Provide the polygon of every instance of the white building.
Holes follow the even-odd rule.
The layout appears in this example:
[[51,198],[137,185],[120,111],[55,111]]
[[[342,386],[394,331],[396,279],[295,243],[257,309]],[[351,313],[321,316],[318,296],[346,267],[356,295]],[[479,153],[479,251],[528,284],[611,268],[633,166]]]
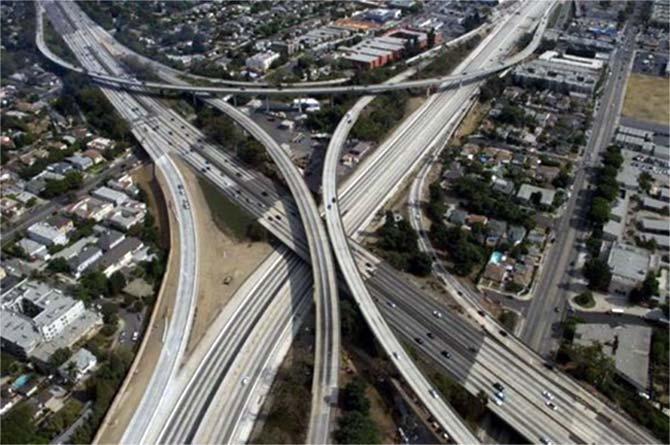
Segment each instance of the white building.
[[126,202],[130,199],[126,194],[120,191],[114,190],[110,188],[105,186],[101,186],[91,192],[91,195],[99,199],[112,203],[116,206],[120,205]]
[[97,364],[97,357],[89,351],[87,349],[81,348],[58,368],[59,373],[63,378],[72,382],[77,382],[85,375],[95,368]]
[[247,58],[245,63],[246,67],[256,72],[263,73],[267,71],[275,60],[279,59],[280,55],[281,54],[271,51],[264,52],[258,53],[251,57]]
[[656,270],[658,259],[655,255],[646,250],[631,245],[615,242],[611,249],[608,258],[608,262],[612,275],[612,279],[610,285],[610,291],[617,294],[626,295],[644,280],[648,272]]
[[29,238],[39,243],[47,246],[58,245],[64,245],[68,243],[68,237],[45,222],[37,222],[29,227],[27,230],[27,234]]

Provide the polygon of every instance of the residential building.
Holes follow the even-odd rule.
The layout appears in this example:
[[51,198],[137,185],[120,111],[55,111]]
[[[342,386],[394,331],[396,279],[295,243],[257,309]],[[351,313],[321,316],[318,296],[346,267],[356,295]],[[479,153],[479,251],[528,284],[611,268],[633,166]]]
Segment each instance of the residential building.
[[146,215],[146,204],[136,201],[130,201],[118,207],[108,215],[107,219],[113,226],[122,230],[126,231],[137,224],[141,223],[144,219]]
[[658,234],[665,235],[670,235],[670,220],[665,219],[642,218],[639,222],[640,229],[645,232]]
[[114,247],[109,250],[95,263],[94,267],[100,270],[108,277],[112,275],[115,272],[129,265],[132,259],[134,253],[141,249],[143,247],[143,243],[138,239],[133,237],[129,237],[124,239]]
[[114,142],[109,139],[101,137],[97,137],[87,143],[86,146],[89,149],[93,149],[99,151],[105,151],[114,147]]
[[66,212],[83,219],[92,219],[98,222],[102,220],[114,210],[114,204],[89,196],[83,198],[78,202],[66,208]]
[[130,200],[129,196],[124,193],[110,188],[105,186],[101,186],[91,192],[91,195],[95,197],[104,201],[110,202],[116,206],[118,206]]
[[40,364],[46,364],[55,350],[64,347],[69,347],[102,325],[101,316],[86,309],[81,300],[76,300],[43,282],[25,280],[19,284],[3,292],[0,307],[0,337],[2,348],[20,357],[34,359]]
[[100,236],[98,240],[98,245],[103,251],[107,251],[118,245],[125,238],[125,234],[116,230],[110,229],[103,232]]
[[547,207],[551,206],[554,200],[555,195],[555,191],[548,189],[527,184],[522,184],[516,196],[520,201],[526,204],[529,204],[533,202],[533,196],[539,196],[538,203],[542,205]]
[[72,165],[76,170],[80,171],[84,171],[93,166],[93,161],[88,157],[75,155],[67,158],[66,157],[66,161]]
[[31,260],[48,260],[50,256],[46,245],[37,242],[31,239],[27,238],[22,238],[18,243],[19,246]]
[[94,245],[88,245],[81,250],[78,255],[72,258],[68,261],[72,275],[76,278],[78,278],[93,264],[102,256],[102,250]]
[[28,227],[26,232],[29,238],[37,242],[47,246],[60,245],[66,245],[68,242],[68,237],[45,222],[38,222]]
[[63,379],[68,380],[74,383],[82,379],[85,375],[93,370],[97,364],[97,357],[85,348],[81,348],[57,369]]

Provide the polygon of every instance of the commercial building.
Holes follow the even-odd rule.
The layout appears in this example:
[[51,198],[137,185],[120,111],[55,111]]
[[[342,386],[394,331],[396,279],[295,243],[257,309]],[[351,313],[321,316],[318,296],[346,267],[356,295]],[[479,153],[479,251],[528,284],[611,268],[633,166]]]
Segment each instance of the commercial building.
[[646,393],[649,388],[649,354],[651,343],[652,328],[647,326],[629,325],[612,326],[607,324],[588,324],[580,323],[576,325],[575,340],[576,344],[587,346],[596,342],[600,344],[604,353],[614,359],[615,367],[619,374],[627,380],[640,391]]
[[379,24],[383,24],[389,21],[394,20],[398,20],[401,16],[401,9],[393,9],[377,8],[365,11],[362,15],[363,19],[371,21]]
[[644,279],[649,271],[655,271],[658,264],[658,258],[653,254],[646,250],[631,245],[615,242],[612,246],[610,250],[607,262],[612,274],[612,278],[609,290],[614,293],[622,295],[628,295],[632,289],[639,285]]
[[591,95],[593,93],[599,77],[599,72],[602,68],[602,61],[573,56],[560,56],[554,51],[544,53],[539,59],[521,65],[514,70],[514,80],[524,86],[537,86],[559,92],[564,93],[576,92]]
[[279,59],[280,55],[281,54],[271,51],[264,52],[258,53],[251,57],[247,58],[245,63],[246,67],[256,72],[261,73],[265,73],[270,67],[274,61]]
[[371,39],[366,39],[351,47],[342,47],[338,49],[344,54],[343,58],[350,61],[360,68],[368,69],[380,67],[397,60],[401,59],[407,40],[393,37],[376,37]]

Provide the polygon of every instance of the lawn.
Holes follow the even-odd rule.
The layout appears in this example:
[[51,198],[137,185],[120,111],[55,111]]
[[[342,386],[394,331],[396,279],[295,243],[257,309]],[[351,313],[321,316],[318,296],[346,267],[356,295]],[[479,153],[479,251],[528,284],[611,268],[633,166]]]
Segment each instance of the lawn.
[[631,118],[663,124],[667,124],[670,120],[670,84],[667,78],[637,74],[632,74],[629,79],[623,109],[623,115]]
[[204,178],[198,178],[204,196],[215,223],[220,230],[238,240],[242,240],[246,238],[248,226],[256,220],[242,209],[224,196],[217,188]]

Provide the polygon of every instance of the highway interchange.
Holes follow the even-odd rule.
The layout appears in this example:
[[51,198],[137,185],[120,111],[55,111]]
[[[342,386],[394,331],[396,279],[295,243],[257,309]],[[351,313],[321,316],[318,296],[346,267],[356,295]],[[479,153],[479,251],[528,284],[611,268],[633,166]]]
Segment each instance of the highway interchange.
[[[628,437],[630,441],[649,440],[648,436],[606,407],[564,376],[541,368],[541,361],[521,345],[514,344],[513,340],[486,334],[439,305],[413,286],[403,282],[384,265],[354,244],[352,250],[360,264],[372,263],[375,275],[367,281],[372,297],[384,302],[379,307],[392,326],[408,339],[425,335],[426,328],[435,333],[438,341],[427,343],[423,350],[462,382],[473,393],[483,388],[489,392],[493,382],[502,380],[507,388],[520,388],[509,397],[514,401],[493,409],[531,441],[547,437],[557,441],[579,440],[598,442]],[[274,186],[254,172],[248,172],[229,155],[203,142],[201,133],[153,99],[115,90],[104,89],[118,110],[131,109],[124,116],[145,132],[139,134],[138,139],[144,146],[150,146],[149,140],[158,140],[161,147],[158,157],[167,152],[178,153],[244,207],[260,217],[260,221],[304,259],[310,258],[300,214],[290,198],[276,191]],[[382,146],[339,191],[337,203],[342,212],[347,233],[351,233],[364,226],[424,155],[429,152],[421,141],[434,141],[444,130],[442,122],[449,122],[458,108],[459,90],[433,96],[395,132],[386,146]],[[107,51],[101,50],[88,54],[96,40],[77,31],[77,36],[64,36],[82,64],[96,70],[103,69],[95,57],[104,58]],[[305,282],[303,272],[294,260],[284,269],[266,276],[286,278],[292,283]],[[616,423],[609,425],[595,416],[579,416],[568,409],[575,397],[584,400],[583,412],[602,411]],[[543,405],[540,394],[548,386],[562,402],[559,412],[549,412]],[[270,324],[267,310],[255,324],[267,331],[268,338],[286,325]],[[248,400],[253,384],[240,385],[238,380],[234,388],[245,388],[235,397],[238,413],[243,410],[244,398]],[[480,48],[479,64],[484,64],[497,48],[487,48],[486,40]],[[455,352],[448,364],[440,355],[440,347],[450,347]],[[363,200],[357,190],[377,190],[373,199]],[[430,314],[439,308],[445,318],[438,319]],[[112,60],[107,60],[104,69],[113,71]],[[279,288],[281,284],[264,283],[271,289]],[[424,124],[427,119],[436,121],[432,128]],[[286,312],[277,311],[272,318],[279,318]],[[518,362],[518,367],[510,367],[507,361]],[[163,401],[176,399],[179,395],[171,395]],[[249,302],[248,308],[258,307],[257,303]],[[149,110],[150,115],[133,110]],[[463,329],[451,329],[451,323]],[[265,301],[271,300],[273,295],[267,295]],[[248,291],[249,299],[256,293]],[[403,157],[401,147],[408,153]]]

